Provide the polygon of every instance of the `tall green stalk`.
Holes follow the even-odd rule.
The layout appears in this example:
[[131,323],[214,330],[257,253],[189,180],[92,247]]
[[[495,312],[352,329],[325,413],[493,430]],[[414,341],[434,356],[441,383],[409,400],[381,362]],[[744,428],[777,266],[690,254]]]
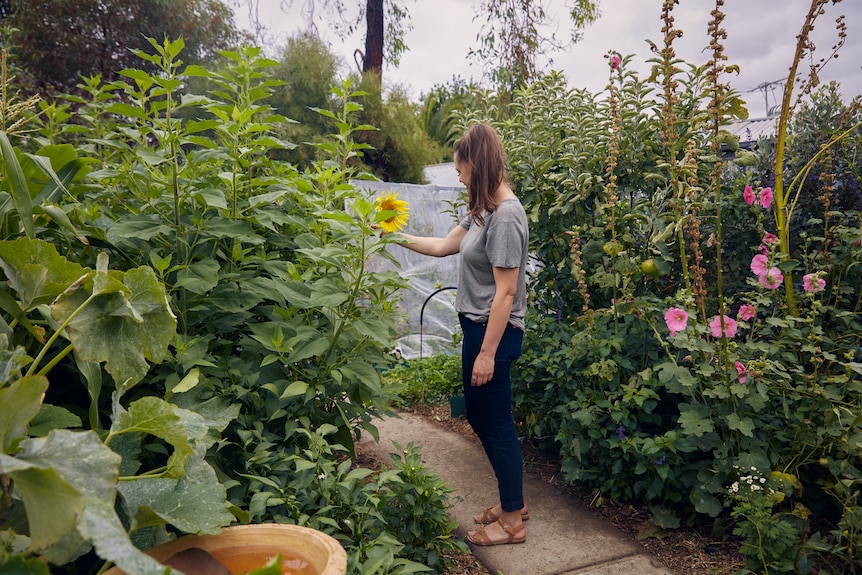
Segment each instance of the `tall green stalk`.
[[[775,157],[775,182],[773,188],[776,224],[783,262],[790,262],[790,248],[789,225],[793,204],[788,205],[789,188],[785,191],[784,184],[783,171],[788,123],[793,110],[792,97],[800,62],[814,47],[809,38],[817,18],[822,12],[822,8],[830,0],[812,0],[802,28],[797,38],[796,48],[784,89],[776,134]],[[799,316],[795,297],[792,272],[788,271],[784,276],[784,285],[789,312],[794,316]]]

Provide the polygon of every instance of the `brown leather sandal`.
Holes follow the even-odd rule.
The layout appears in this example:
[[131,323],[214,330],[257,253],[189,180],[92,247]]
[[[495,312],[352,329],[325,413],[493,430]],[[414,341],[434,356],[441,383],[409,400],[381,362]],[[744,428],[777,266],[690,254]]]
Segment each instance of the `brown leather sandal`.
[[477,530],[468,532],[467,536],[467,540],[475,545],[484,546],[491,546],[511,544],[518,544],[526,542],[526,531],[523,524],[517,532],[511,527],[502,523],[498,520],[497,523],[507,535],[507,539],[496,540],[492,540],[485,531],[486,525],[482,523]]
[[[493,523],[499,520],[501,517],[493,512],[494,505],[483,510],[481,514],[474,516],[474,521],[478,524],[485,525]],[[522,521],[527,521],[530,517],[530,513],[526,505],[521,511],[521,517]]]

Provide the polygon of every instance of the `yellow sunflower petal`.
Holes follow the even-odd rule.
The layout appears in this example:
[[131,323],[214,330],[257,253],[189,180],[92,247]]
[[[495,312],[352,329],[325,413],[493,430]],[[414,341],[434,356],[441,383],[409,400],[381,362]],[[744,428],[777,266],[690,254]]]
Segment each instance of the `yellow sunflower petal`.
[[376,207],[378,211],[394,212],[396,213],[379,224],[382,229],[387,232],[397,232],[405,226],[408,218],[409,208],[408,202],[398,199],[398,193],[389,192],[384,194],[377,200]]

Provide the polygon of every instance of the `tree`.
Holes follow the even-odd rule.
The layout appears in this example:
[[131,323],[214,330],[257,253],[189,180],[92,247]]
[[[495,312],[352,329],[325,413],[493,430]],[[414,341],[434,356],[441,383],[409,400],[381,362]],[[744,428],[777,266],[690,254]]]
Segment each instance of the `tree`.
[[422,125],[431,140],[437,142],[448,154],[453,150],[455,142],[462,134],[461,120],[469,110],[478,108],[478,101],[480,90],[479,86],[474,83],[469,84],[459,77],[453,77],[451,81],[445,84],[434,86],[429,93],[423,95],[421,105],[421,119]]
[[[539,70],[536,63],[536,57],[563,48],[553,33],[547,35],[543,33],[542,28],[552,23],[547,11],[546,0],[483,0],[475,17],[484,23],[477,38],[480,44],[479,49],[471,51],[471,55],[491,68],[491,74],[498,86],[509,92],[535,79]],[[582,37],[581,30],[599,18],[599,0],[569,0],[567,9],[573,25],[570,41],[576,44]]]
[[114,79],[118,71],[130,67],[146,68],[150,65],[131,52],[134,48],[149,51],[148,36],[160,40],[166,36],[172,39],[182,37],[185,43],[184,60],[188,63],[203,63],[220,49],[234,47],[242,38],[234,25],[232,10],[220,0],[57,0],[11,0],[10,25],[18,30],[12,39],[17,48],[18,64],[33,76],[35,84],[31,88],[45,94],[56,92],[73,92],[81,77],[100,74],[105,82]]
[[279,136],[299,146],[295,149],[277,152],[278,157],[286,159],[304,168],[317,157],[317,148],[302,144],[319,142],[328,138],[332,128],[332,120],[314,109],[332,110],[334,106],[332,87],[338,84],[337,78],[338,58],[332,53],[321,39],[310,31],[306,31],[289,38],[278,59],[279,63],[272,71],[273,75],[284,84],[275,89],[268,102],[280,114],[297,123],[285,123],[279,126]]
[[409,183],[424,183],[424,166],[443,160],[443,150],[430,139],[423,127],[417,107],[409,101],[408,96],[398,87],[388,90],[385,98],[379,82],[373,74],[365,74],[359,87],[367,94],[360,102],[363,108],[357,115],[357,119],[363,124],[374,126],[376,130],[356,133],[357,141],[372,146],[364,151],[362,162],[377,176],[385,181]]
[[[357,49],[355,53],[358,58],[357,63],[362,74],[372,72],[382,79],[382,70],[384,60],[397,67],[400,58],[407,48],[403,40],[405,32],[411,28],[409,14],[398,0],[366,0],[357,4],[355,8],[348,8],[343,0],[323,0],[322,5],[324,10],[336,16],[329,24],[332,30],[342,39],[346,38],[362,27],[366,29],[364,51]],[[259,22],[257,15],[260,0],[234,0],[247,5],[251,21],[258,30],[267,28]],[[315,5],[313,0],[303,0],[309,30],[315,30]],[[293,5],[295,0],[288,0],[286,5]]]

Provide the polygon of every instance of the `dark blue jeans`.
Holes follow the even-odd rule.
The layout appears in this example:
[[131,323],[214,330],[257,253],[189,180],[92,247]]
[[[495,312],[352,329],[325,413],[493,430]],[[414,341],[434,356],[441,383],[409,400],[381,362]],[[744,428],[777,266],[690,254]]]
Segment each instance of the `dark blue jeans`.
[[523,458],[512,415],[512,388],[510,374],[512,362],[520,356],[523,339],[523,331],[510,325],[506,329],[497,350],[493,378],[482,386],[471,386],[470,381],[474,362],[480,350],[487,325],[473,322],[459,314],[460,322],[464,336],[462,346],[462,381],[465,399],[466,414],[468,421],[480,440],[496,475],[502,509],[508,512],[521,510],[524,506],[523,491]]

